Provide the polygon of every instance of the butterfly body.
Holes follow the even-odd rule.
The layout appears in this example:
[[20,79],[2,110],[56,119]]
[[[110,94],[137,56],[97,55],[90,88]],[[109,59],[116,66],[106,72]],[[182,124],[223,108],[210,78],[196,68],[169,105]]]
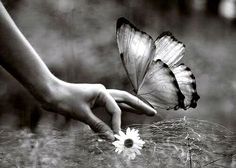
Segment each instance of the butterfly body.
[[146,33],[138,29],[125,18],[120,18],[117,22],[117,41],[120,54],[123,65],[134,90],[137,96],[155,108],[173,109],[177,109],[181,108],[186,109],[191,107],[195,108],[197,104],[196,104],[199,97],[196,90],[196,83],[195,78],[190,69],[183,64],[177,64],[184,55],[185,46],[180,42],[169,32],[162,33],[155,41]]

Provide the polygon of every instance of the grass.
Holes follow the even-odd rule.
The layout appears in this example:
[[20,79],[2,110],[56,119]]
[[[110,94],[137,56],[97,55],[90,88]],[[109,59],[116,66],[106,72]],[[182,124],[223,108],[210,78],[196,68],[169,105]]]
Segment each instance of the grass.
[[139,129],[141,138],[146,142],[141,152],[142,154],[132,161],[128,161],[114,151],[114,146],[109,142],[99,139],[97,135],[93,134],[90,130],[78,130],[75,126],[63,131],[48,127],[39,126],[36,133],[31,133],[28,129],[20,130],[15,130],[2,127],[0,133],[0,164],[1,168],[5,168],[14,167],[19,168],[23,167],[36,168],[70,167],[95,168],[116,168],[131,167],[139,168],[143,167],[147,168],[162,167],[188,167],[192,168],[203,167],[232,167],[236,166],[236,137],[234,133],[221,126],[214,123],[210,123],[206,121],[182,118],[178,119],[168,120],[147,125],[133,125],[131,126]]

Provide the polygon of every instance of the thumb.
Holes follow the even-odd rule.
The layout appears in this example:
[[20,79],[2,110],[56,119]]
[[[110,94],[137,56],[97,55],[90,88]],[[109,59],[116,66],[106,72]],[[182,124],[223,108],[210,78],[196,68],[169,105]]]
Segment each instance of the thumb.
[[97,133],[98,133],[98,134],[101,138],[109,140],[114,141],[115,139],[113,132],[110,127],[97,117],[94,115],[89,107],[87,107],[87,111],[88,117],[86,121],[84,122],[89,125],[92,130]]

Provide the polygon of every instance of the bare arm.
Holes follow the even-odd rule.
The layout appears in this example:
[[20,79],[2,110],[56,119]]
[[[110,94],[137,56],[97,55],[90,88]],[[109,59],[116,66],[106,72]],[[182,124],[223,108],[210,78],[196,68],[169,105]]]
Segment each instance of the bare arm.
[[[110,139],[114,139],[113,133],[109,127],[93,114],[91,109],[96,106],[103,106],[112,116],[112,125],[113,131],[117,133],[120,129],[121,125],[121,111],[120,107],[125,109],[133,112],[140,113],[140,112],[149,115],[154,115],[156,111],[134,96],[126,92],[118,90],[107,90],[102,84],[74,84],[65,82],[55,77],[50,71],[37,53],[17,27],[0,1],[0,65],[4,68],[20,82],[25,88],[29,90],[34,97],[42,104],[42,107],[53,112],[62,114],[81,121],[87,124],[96,132],[104,133],[105,136]],[[118,101],[120,108],[117,103]]]
[[51,91],[50,88],[56,84],[56,78],[53,76],[39,56],[30,44],[17,27],[5,9],[0,1],[0,64],[10,73],[21,83],[36,97],[42,101],[44,101],[44,97],[49,95]]

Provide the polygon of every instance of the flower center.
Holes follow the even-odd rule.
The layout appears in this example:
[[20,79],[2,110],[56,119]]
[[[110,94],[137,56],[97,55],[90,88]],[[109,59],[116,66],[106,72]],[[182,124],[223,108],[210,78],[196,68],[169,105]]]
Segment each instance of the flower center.
[[128,148],[131,148],[133,145],[133,140],[131,139],[126,139],[124,142],[124,146]]

